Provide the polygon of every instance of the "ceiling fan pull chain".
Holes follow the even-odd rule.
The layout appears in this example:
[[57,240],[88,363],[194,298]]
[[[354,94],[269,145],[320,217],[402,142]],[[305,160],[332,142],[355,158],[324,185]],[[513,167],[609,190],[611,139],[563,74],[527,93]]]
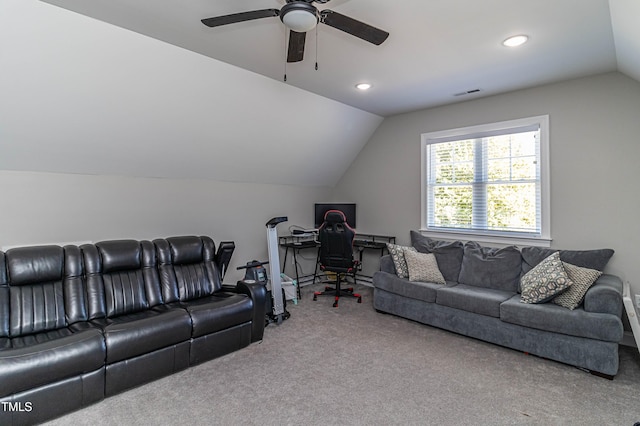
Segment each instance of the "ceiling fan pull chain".
[[284,76],[283,81],[286,82],[287,80],[287,48],[288,42],[287,38],[288,38],[289,31],[285,31],[284,46],[285,52],[284,71]]
[[316,24],[315,31],[315,54],[316,58],[315,65],[315,69],[317,72],[318,68],[318,27]]

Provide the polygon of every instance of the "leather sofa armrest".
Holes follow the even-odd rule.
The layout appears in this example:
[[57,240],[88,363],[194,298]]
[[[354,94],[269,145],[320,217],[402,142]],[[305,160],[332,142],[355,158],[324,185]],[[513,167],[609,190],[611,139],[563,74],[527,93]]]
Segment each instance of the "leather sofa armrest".
[[584,301],[584,310],[588,312],[613,314],[621,318],[623,305],[622,295],[623,291],[623,287],[621,279],[615,275],[603,274],[586,293]]
[[245,294],[253,300],[254,306],[254,312],[252,322],[252,334],[251,341],[254,342],[262,340],[266,321],[266,287],[263,285],[255,282],[249,283],[241,280],[237,282],[236,286],[225,284],[222,285],[222,290],[241,294]]

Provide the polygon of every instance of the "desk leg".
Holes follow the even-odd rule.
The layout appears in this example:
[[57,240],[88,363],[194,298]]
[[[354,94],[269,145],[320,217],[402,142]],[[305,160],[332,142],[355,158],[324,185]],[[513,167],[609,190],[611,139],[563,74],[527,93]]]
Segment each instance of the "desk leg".
[[284,260],[283,259],[282,273],[287,273],[285,272],[287,256],[289,248],[290,247],[286,247],[285,249]]
[[317,256],[314,271],[314,275],[312,284],[315,284],[318,273],[318,268],[320,256],[320,247],[318,247],[317,254]]
[[298,300],[300,301],[301,299],[300,282],[298,265],[296,252],[298,251],[294,248],[293,249],[293,255],[295,272],[296,278],[297,288],[297,292]]

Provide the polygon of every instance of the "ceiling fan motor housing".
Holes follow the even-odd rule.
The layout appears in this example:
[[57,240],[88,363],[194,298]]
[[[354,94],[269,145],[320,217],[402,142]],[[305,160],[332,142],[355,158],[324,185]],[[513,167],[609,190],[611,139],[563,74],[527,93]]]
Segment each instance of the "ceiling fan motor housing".
[[288,1],[288,3],[281,8],[279,16],[284,25],[294,31],[303,33],[309,31],[315,27],[319,20],[319,16],[317,8],[312,5],[311,2],[301,1]]

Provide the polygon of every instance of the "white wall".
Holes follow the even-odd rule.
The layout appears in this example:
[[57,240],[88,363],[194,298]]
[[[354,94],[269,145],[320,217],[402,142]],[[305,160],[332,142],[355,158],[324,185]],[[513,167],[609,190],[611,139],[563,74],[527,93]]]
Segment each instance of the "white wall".
[[36,0],[1,0],[0,5],[0,170],[44,171],[66,173],[204,179],[223,181],[272,183],[282,185],[331,186],[335,184],[382,121],[380,117],[223,62]]
[[409,230],[420,228],[420,137],[422,133],[531,116],[550,114],[551,192],[551,227],[553,248],[576,249],[613,248],[616,252],[606,270],[630,282],[633,293],[640,293],[640,267],[638,245],[640,241],[640,191],[638,187],[640,179],[640,84],[618,72],[592,77],[584,78],[467,102],[399,115],[386,119],[356,159],[334,191],[334,197],[355,200],[358,204],[359,230],[397,236],[400,243],[409,243]]
[[[288,216],[289,221],[278,225],[278,232],[283,235],[291,225],[311,226],[313,221],[313,203],[328,198],[329,189],[253,183],[231,183],[206,180],[180,179],[163,179],[25,172],[0,171],[0,186],[2,193],[0,200],[0,247],[97,241],[112,239],[150,239],[179,235],[209,235],[218,243],[224,240],[234,240],[236,247],[225,283],[233,283],[244,274],[234,269],[252,259],[268,260],[265,223],[274,216]],[[290,276],[294,269],[287,269]]]

